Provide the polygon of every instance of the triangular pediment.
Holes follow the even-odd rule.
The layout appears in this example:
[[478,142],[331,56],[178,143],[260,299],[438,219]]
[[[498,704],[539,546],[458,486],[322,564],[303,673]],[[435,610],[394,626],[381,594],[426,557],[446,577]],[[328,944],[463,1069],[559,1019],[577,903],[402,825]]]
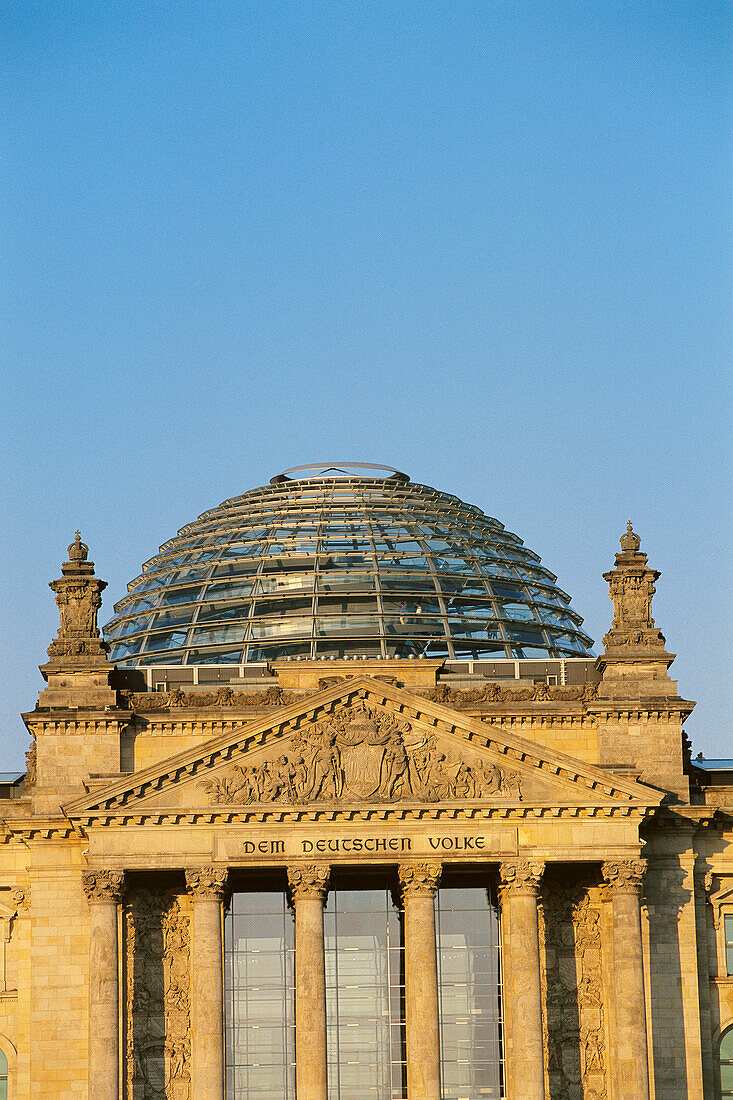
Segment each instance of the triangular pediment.
[[495,806],[510,808],[617,805],[636,808],[658,805],[662,794],[636,781],[613,774],[494,727],[413,693],[362,675],[329,688],[153,766],[120,779],[64,807],[71,819],[110,820],[129,815],[203,815],[213,817],[236,814],[329,812],[338,815],[366,808],[381,809],[399,808],[419,814],[432,806],[473,809]]

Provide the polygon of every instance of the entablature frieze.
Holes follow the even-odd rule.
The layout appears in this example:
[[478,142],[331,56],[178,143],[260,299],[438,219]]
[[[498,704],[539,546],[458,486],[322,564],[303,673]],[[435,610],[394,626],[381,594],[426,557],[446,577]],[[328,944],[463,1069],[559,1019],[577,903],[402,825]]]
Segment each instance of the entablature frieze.
[[463,821],[500,819],[522,821],[535,819],[550,820],[561,818],[577,820],[600,819],[630,820],[638,823],[654,813],[655,807],[610,803],[583,805],[504,805],[446,806],[428,805],[412,806],[331,807],[237,808],[224,804],[218,807],[182,811],[178,809],[125,812],[100,811],[80,815],[74,820],[82,828],[137,825],[209,825],[239,823],[266,823],[279,822],[297,824],[310,821],[329,822],[356,821]]
[[652,723],[662,721],[678,720],[686,718],[694,710],[695,702],[676,698],[672,699],[657,699],[651,698],[633,702],[611,700],[593,704],[589,709],[589,716],[607,721],[613,719],[628,721],[639,721],[644,719]]
[[119,733],[128,727],[133,717],[132,712],[121,712],[116,710],[112,716],[107,712],[85,715],[79,707],[58,712],[35,711],[22,715],[24,722],[34,736],[43,735],[87,735],[101,732],[110,733]]

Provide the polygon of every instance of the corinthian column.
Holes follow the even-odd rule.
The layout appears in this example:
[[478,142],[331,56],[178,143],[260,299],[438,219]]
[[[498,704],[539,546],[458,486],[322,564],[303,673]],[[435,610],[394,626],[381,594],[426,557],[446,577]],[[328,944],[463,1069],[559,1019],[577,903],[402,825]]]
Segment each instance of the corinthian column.
[[298,1100],[327,1100],[326,997],[323,910],[328,888],[330,867],[321,865],[311,864],[287,868],[287,874],[295,916],[295,1000],[296,1092]]
[[423,1100],[440,1100],[440,1044],[436,938],[434,900],[442,869],[440,864],[417,863],[401,865],[398,870],[402,891],[404,915],[406,1040],[408,1095]]
[[192,1095],[210,1100],[224,1100],[224,1049],[222,903],[227,894],[227,869],[210,866],[186,871],[186,884],[193,903],[193,913],[191,945],[192,974],[191,981],[191,1081]]
[[82,882],[90,907],[89,1029],[89,1055],[88,1086],[89,1096],[97,1100],[119,1100],[119,993],[118,970],[118,907],[124,884],[124,873],[116,871],[99,870],[84,872]]
[[513,1100],[545,1100],[541,981],[537,902],[544,863],[529,861],[510,861],[500,864],[502,925],[505,936],[504,969],[505,1051],[509,1098]]
[[626,1100],[649,1100],[649,1084],[646,1017],[640,911],[640,899],[646,860],[635,859],[626,861],[606,861],[601,868],[612,903],[613,927],[613,963],[615,1006],[615,1034],[612,1046],[619,1094]]

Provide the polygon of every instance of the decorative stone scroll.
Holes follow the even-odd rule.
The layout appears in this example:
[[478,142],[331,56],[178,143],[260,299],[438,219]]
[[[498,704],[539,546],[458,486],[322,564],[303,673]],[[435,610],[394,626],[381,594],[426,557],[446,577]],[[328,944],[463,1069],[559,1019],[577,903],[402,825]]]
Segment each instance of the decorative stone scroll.
[[270,803],[301,804],[313,801],[346,801],[393,802],[406,800],[427,801],[505,797],[521,800],[521,781],[516,772],[504,772],[486,760],[471,764],[449,758],[440,750],[434,735],[418,732],[392,714],[363,704],[344,709],[335,716],[299,731],[291,749],[275,760],[260,765],[236,766],[224,775],[202,782],[211,803]]
[[574,702],[588,703],[594,700],[598,693],[598,683],[588,682],[581,685],[552,685],[540,680],[531,687],[512,687],[491,681],[481,687],[467,691],[461,691],[440,683],[425,696],[430,700],[459,709],[473,709],[484,704],[516,703],[523,702]]
[[225,899],[228,893],[228,870],[213,866],[208,866],[199,868],[186,870],[185,875],[188,893],[197,898],[221,901]]
[[118,903],[121,899],[124,888],[124,872],[109,870],[94,870],[84,872],[82,876],[82,885],[89,903]]
[[125,688],[119,692],[127,707],[140,712],[163,710],[171,708],[219,708],[278,707],[288,705],[301,698],[300,694],[283,692],[278,686],[272,686],[262,691],[236,691],[228,686],[223,686],[215,691],[185,691],[177,688],[167,692],[135,692]]
[[537,895],[539,892],[545,864],[540,861],[518,860],[502,862],[499,867],[500,879],[500,886],[502,891],[527,892]]
[[602,875],[607,887],[611,890],[638,893],[642,890],[644,877],[647,867],[647,860],[640,858],[622,861],[605,861],[602,865]]
[[545,1005],[544,1021],[546,1069],[550,1100],[573,1100],[577,1097],[605,1100],[607,1093],[606,1075],[607,1064],[603,996],[601,914],[597,887],[582,881],[563,883],[554,881],[544,883],[540,920],[543,998]]
[[288,883],[291,896],[295,902],[302,897],[317,898],[324,902],[328,892],[330,873],[330,867],[317,864],[307,864],[288,867],[287,871]]
[[190,946],[189,917],[178,898],[168,889],[156,894],[143,888],[132,891],[124,912],[126,979],[125,1002],[125,1097],[129,1100],[191,1100],[190,1075]]
[[402,864],[398,866],[398,873],[403,895],[426,894],[426,893],[435,894],[438,887],[442,871],[442,864],[422,862],[411,864]]

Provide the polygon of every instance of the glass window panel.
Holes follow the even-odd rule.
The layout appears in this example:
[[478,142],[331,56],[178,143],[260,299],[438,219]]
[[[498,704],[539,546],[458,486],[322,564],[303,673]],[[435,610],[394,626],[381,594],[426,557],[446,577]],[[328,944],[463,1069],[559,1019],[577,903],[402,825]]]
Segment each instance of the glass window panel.
[[414,592],[418,593],[425,592],[435,594],[435,584],[433,578],[429,573],[399,574],[393,574],[382,572],[382,564],[380,560],[380,585],[382,592]]
[[164,627],[170,627],[189,623],[193,616],[194,611],[193,607],[185,606],[181,608],[163,610],[159,611],[155,617],[155,630]]
[[384,615],[384,630],[386,635],[408,635],[413,637],[424,635],[434,635],[439,634],[444,637],[445,632],[443,620],[433,617],[420,616],[406,612],[400,615]]
[[446,603],[447,610],[449,615],[458,615],[473,619],[478,618],[490,618],[494,619],[497,617],[493,604],[487,597],[485,601],[473,600],[461,600],[452,598]]
[[321,572],[318,578],[318,591],[322,593],[344,591],[355,592],[362,591],[369,592],[373,591],[375,586],[375,575],[364,572],[355,572],[347,570],[335,571]]
[[313,591],[315,586],[315,573],[292,572],[279,575],[264,575],[259,579],[257,589],[258,593],[276,594],[280,593],[284,594],[302,592]]
[[114,632],[115,638],[123,638],[130,634],[147,629],[152,621],[152,616],[149,615],[128,620],[115,627]]
[[192,641],[194,645],[225,644],[244,640],[249,626],[246,622],[207,628],[194,629]]
[[498,626],[485,622],[472,622],[450,618],[449,621],[449,628],[452,636],[458,638],[466,638],[485,639],[491,641],[500,641],[501,637]]
[[388,890],[336,890],[330,892],[324,916],[326,979],[329,1100],[361,1100],[370,1096],[378,1100],[398,1100],[406,1096],[404,1010],[404,968],[399,917]]
[[346,614],[359,613],[376,617],[377,611],[376,597],[368,594],[354,596],[350,594],[339,598],[333,596],[321,595],[318,599],[318,613],[338,614]]
[[283,891],[260,893],[235,891],[225,921],[225,996],[226,1100],[249,1100],[254,1097],[270,1100],[295,1100],[294,1005],[293,957],[294,951],[293,919]]
[[194,648],[189,650],[188,649],[187,660],[188,665],[211,664],[238,664],[242,662],[243,658],[243,650],[240,648],[236,649],[218,650],[199,650]]
[[289,642],[285,644],[264,644],[260,642],[256,644],[251,644],[247,647],[246,656],[247,661],[275,660],[285,656],[309,656],[311,652],[311,645],[310,640],[305,643]]
[[493,894],[485,889],[468,887],[459,889],[443,887],[436,894],[436,927],[438,958],[439,998],[443,1100],[477,1100],[480,1096],[498,1099],[502,1096],[503,1070],[501,1043],[501,1007],[498,912]]
[[184,630],[148,635],[146,645],[146,652],[154,652],[165,649],[174,649],[186,644],[188,632]]
[[411,617],[430,615],[441,615],[440,604],[436,596],[420,596],[414,599],[406,598],[392,598],[388,596],[383,596],[382,603],[384,612],[398,615],[402,619],[406,620]]
[[254,614],[258,617],[267,615],[281,617],[312,611],[313,602],[312,597],[305,598],[258,599],[255,603]]
[[319,616],[316,621],[318,633],[322,635],[353,634],[359,633],[367,635],[373,635],[379,632],[377,620],[370,616],[346,615],[348,616]]
[[533,612],[531,608],[525,604],[505,601],[499,603],[499,616],[510,620],[531,621],[535,621]]
[[294,637],[311,636],[313,618],[301,616],[293,616],[275,620],[253,620],[251,627],[251,640],[282,637]]
[[729,1028],[724,1034],[720,1043],[720,1055],[722,1059],[733,1062],[733,1028]]
[[213,621],[229,621],[247,619],[251,605],[250,601],[233,604],[220,601],[205,602],[200,608],[197,623]]
[[142,641],[139,637],[138,639],[133,639],[127,642],[118,642],[112,645],[109,657],[110,661],[121,661],[132,655],[137,655],[140,651]]

